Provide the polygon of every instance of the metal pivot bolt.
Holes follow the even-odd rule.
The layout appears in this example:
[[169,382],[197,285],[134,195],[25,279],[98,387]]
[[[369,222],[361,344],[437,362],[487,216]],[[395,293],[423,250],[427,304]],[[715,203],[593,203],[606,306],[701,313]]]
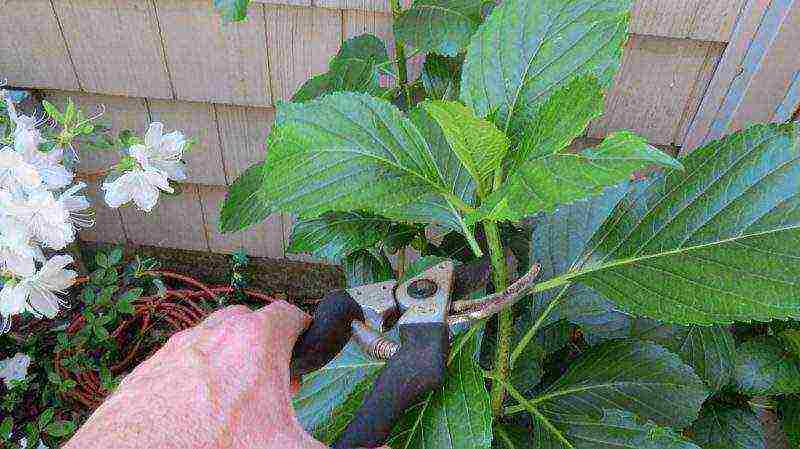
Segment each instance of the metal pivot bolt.
[[424,278],[413,281],[410,285],[409,284],[407,291],[410,297],[417,299],[422,299],[431,297],[436,294],[438,290],[438,286],[436,282],[430,279]]

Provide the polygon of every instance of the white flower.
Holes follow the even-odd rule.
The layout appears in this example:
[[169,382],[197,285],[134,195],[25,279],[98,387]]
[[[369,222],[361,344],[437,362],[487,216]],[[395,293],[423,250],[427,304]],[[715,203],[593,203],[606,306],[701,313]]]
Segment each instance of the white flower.
[[116,208],[132,200],[141,209],[146,212],[150,212],[157,202],[159,194],[159,189],[171,193],[175,192],[169,185],[167,176],[160,171],[154,170],[143,170],[138,168],[131,171],[127,171],[113,181],[109,182],[104,182],[102,189],[105,193],[105,199],[109,207]]
[[41,180],[47,188],[51,190],[64,188],[72,182],[74,175],[61,164],[63,157],[63,149],[59,147],[53,149],[46,153],[38,150],[38,143],[28,142],[17,142],[15,148],[22,156],[25,161],[37,170]]
[[28,368],[32,359],[27,355],[22,353],[17,353],[14,357],[3,360],[0,360],[0,377],[5,383],[7,387],[11,388],[11,381],[18,380],[24,380],[27,375]]
[[7,194],[0,194],[0,207],[8,217],[26,225],[31,236],[45,246],[57,250],[63,249],[68,244],[75,240],[76,226],[87,227],[93,225],[92,221],[87,219],[88,215],[77,213],[89,207],[88,201],[82,196],[74,195],[86,185],[79,183],[62,193],[57,199],[51,191],[39,190],[28,193],[27,198],[19,199]]
[[179,181],[186,179],[185,166],[181,160],[187,141],[181,132],[176,131],[163,135],[163,124],[155,121],[149,127],[144,140],[144,144],[133,145],[129,151],[130,155],[136,159],[145,171],[158,170],[165,174],[168,179]]
[[24,224],[8,218],[0,218],[0,270],[4,269],[15,275],[22,276],[31,276],[35,271],[35,261],[44,261],[44,257],[42,252],[37,246],[31,245],[31,238]]
[[10,147],[0,148],[0,189],[3,188],[16,193],[19,189],[30,190],[39,188],[42,182],[40,175],[37,169],[26,161],[22,155]]
[[30,276],[23,277],[18,280],[7,282],[0,293],[0,313],[4,318],[27,311],[31,312],[38,317],[54,318],[64,303],[56,294],[65,294],[66,289],[73,285],[77,276],[77,272],[63,269],[74,261],[71,256],[64,255],[57,255],[46,261],[39,271]]

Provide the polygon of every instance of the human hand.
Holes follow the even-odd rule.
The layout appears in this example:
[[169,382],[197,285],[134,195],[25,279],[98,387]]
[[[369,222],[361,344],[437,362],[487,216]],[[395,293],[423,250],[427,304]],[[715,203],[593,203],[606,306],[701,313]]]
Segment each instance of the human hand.
[[254,313],[243,306],[233,306],[216,312],[196,327],[174,335],[161,350],[144,362],[122,381],[117,391],[104,402],[63,449],[195,449],[321,449],[326,447],[306,433],[296,419],[291,402],[291,391],[288,367],[294,342],[311,321],[307,314],[284,302],[276,302]]

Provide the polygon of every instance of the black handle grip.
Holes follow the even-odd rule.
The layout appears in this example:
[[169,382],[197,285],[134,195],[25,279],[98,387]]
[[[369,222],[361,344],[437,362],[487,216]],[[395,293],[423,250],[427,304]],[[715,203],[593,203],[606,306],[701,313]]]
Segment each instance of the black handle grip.
[[402,349],[389,360],[386,367],[379,376],[367,398],[334,447],[336,449],[371,448],[382,446],[390,436],[393,427],[405,410],[416,403],[424,393],[442,385],[444,380],[449,347],[449,338],[447,325],[440,323],[421,323],[400,326]]
[[309,328],[299,337],[293,349],[292,359],[290,367],[292,378],[298,377],[321,368],[333,359],[344,347],[351,338],[351,322],[355,320],[364,321],[364,316],[361,307],[345,290],[337,290],[327,294],[319,304],[315,313],[313,321]]

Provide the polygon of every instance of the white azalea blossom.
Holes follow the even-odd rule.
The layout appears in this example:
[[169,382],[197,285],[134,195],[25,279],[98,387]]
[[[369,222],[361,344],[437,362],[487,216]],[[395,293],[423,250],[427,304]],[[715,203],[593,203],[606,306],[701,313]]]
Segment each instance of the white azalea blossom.
[[0,148],[0,188],[10,190],[8,191],[31,190],[39,188],[42,182],[41,176],[36,167],[26,161],[22,154],[9,147]]
[[27,373],[31,360],[28,355],[21,353],[17,353],[15,356],[4,360],[0,360],[0,377],[9,389],[14,381],[24,380],[27,376]]
[[133,145],[130,149],[130,155],[136,159],[145,171],[156,170],[162,172],[169,180],[181,181],[186,179],[185,168],[182,158],[187,142],[183,134],[177,131],[163,135],[163,124],[155,121],[149,127],[144,140],[144,144]]
[[46,261],[39,271],[29,276],[14,279],[6,283],[0,291],[0,314],[5,318],[28,311],[39,317],[54,318],[64,303],[58,295],[65,294],[66,290],[74,284],[77,275],[75,271],[65,269],[66,266],[74,263],[72,257],[67,255],[57,255]]
[[11,219],[0,219],[0,271],[4,270],[9,272],[14,275],[23,276],[31,276],[35,271],[35,265],[37,261],[43,261],[44,257],[42,251],[36,246],[32,244],[30,235],[24,225]]
[[38,146],[27,143],[18,143],[15,148],[22,156],[26,163],[35,168],[46,188],[51,190],[64,188],[73,182],[73,174],[62,165],[63,155],[63,148],[56,148],[46,153],[38,150]]
[[156,204],[159,196],[159,189],[171,193],[175,192],[169,185],[167,177],[162,173],[158,171],[135,169],[124,173],[115,180],[111,182],[107,182],[103,184],[102,188],[105,193],[105,199],[109,207],[116,208],[133,200],[137,207],[146,212],[150,212]]

